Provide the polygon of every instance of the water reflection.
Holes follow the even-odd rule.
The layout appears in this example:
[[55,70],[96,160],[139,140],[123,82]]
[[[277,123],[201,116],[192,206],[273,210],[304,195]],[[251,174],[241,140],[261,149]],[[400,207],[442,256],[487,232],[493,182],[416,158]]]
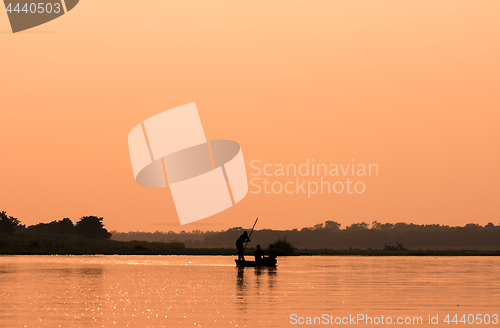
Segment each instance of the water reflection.
[[260,279],[262,274],[263,268],[259,267],[255,267],[254,269],[255,279],[255,286],[258,290],[260,287],[260,285],[261,279]]
[[[269,289],[272,289],[275,285],[277,273],[277,267],[271,268],[262,267],[248,268],[236,268],[237,272],[236,281],[237,292],[237,296],[240,297],[244,296],[246,291],[253,290],[246,279],[254,281],[255,290],[259,291],[263,280],[266,276],[263,274],[267,272],[267,285]],[[251,272],[254,274],[250,277],[244,278]]]
[[76,270],[76,273],[83,276],[87,276],[98,277],[103,275],[104,273],[104,269],[101,267],[89,267],[87,268],[80,268]]
[[245,289],[244,270],[245,272],[244,268],[239,268],[238,266],[237,271],[237,276],[236,283],[238,292],[243,292]]
[[160,256],[27,256],[23,257],[0,257],[0,327],[24,326],[33,327],[45,326],[64,327],[127,326],[144,327],[148,326],[195,327],[279,327],[291,325],[288,319],[291,313],[310,315],[353,313],[408,315],[413,314],[424,315],[456,311],[459,304],[460,313],[495,313],[500,305],[500,288],[498,281],[500,258],[439,258],[299,257],[281,259],[279,268],[236,268],[232,257]]
[[243,322],[246,322],[249,313],[254,312],[257,308],[261,308],[264,303],[266,309],[272,302],[274,297],[272,291],[276,284],[277,268],[253,267],[255,268],[249,267],[247,268],[235,268],[236,272],[236,295],[238,316],[241,317]]
[[274,288],[275,284],[275,280],[277,275],[277,268],[275,267],[273,268],[269,268],[267,269],[268,275],[268,281],[269,289],[270,289]]

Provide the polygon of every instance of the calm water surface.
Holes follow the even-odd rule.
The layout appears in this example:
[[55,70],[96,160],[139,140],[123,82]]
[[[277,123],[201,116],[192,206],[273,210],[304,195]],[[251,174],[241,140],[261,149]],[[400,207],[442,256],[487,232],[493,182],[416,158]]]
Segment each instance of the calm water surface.
[[[393,317],[422,316],[424,326],[428,326],[428,315],[439,316],[440,326],[457,326],[441,322],[447,314],[500,314],[500,257],[307,257],[279,258],[278,269],[235,268],[233,257],[217,256],[0,256],[0,327],[163,327],[280,327],[313,326],[292,324],[291,315],[305,318],[327,314],[336,317],[361,314],[373,317],[383,315]],[[373,326],[363,320],[358,326]],[[479,327],[461,322],[458,326]],[[321,324],[316,326],[349,326]]]

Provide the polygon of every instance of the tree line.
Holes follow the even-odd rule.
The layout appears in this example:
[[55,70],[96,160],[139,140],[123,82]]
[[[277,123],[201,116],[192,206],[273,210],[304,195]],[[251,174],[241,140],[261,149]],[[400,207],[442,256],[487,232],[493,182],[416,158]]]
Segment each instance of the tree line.
[[20,220],[12,216],[8,216],[6,212],[2,211],[0,214],[0,234],[15,235],[70,235],[79,235],[87,238],[100,239],[104,240],[111,238],[111,234],[104,228],[103,219],[102,217],[92,216],[86,216],[82,217],[74,224],[71,219],[67,218],[60,220],[55,220],[49,223],[40,223],[26,227],[25,225],[21,224]]
[[[415,250],[422,249],[451,250],[455,249],[500,250],[500,226],[489,223],[484,226],[470,223],[464,226],[452,226],[436,224],[422,225],[401,222],[397,223],[382,223],[374,221],[371,225],[365,222],[351,224],[343,228],[340,223],[331,220],[309,227],[305,227],[301,229],[281,230],[261,229],[253,232],[249,247],[254,247],[257,243],[265,247],[271,242],[281,239],[285,239],[298,249],[392,249],[402,248]],[[179,233],[171,232],[122,232],[112,231],[112,239],[122,241],[136,240],[154,242],[181,242],[191,248],[233,248],[236,240],[244,230],[242,227],[235,227],[224,231],[206,231],[194,230],[190,232],[183,231]]]
[[[483,226],[471,223],[464,226],[452,226],[436,224],[421,225],[403,222],[395,223],[382,223],[375,221],[370,224],[364,222],[351,224],[343,228],[339,222],[331,220],[300,229],[282,230],[261,229],[253,232],[249,247],[254,247],[258,244],[265,248],[271,243],[277,240],[285,240],[298,249],[403,249],[418,250],[422,249],[447,250],[461,249],[478,250],[500,250],[500,225],[496,225],[491,222]],[[53,221],[49,223],[40,223],[26,227],[16,218],[8,215],[4,210],[0,215],[0,234],[9,235],[77,235],[89,238],[105,240],[110,239],[117,241],[137,241],[171,243],[182,243],[189,248],[234,248],[236,239],[245,231],[242,227],[236,227],[221,231],[202,231],[198,230],[175,232],[121,232],[113,231],[109,232],[104,227],[102,217],[92,216],[83,216],[75,223],[68,218]]]

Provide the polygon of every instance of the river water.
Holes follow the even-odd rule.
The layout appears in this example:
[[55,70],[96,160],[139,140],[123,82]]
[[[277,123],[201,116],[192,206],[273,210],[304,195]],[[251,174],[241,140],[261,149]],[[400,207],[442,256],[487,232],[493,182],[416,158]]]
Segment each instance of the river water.
[[[500,257],[298,257],[280,258],[276,269],[236,268],[233,257],[221,256],[0,256],[0,327],[250,327],[349,326],[378,327],[383,324],[410,326],[429,326],[429,322],[438,322],[437,326],[500,326],[498,319],[500,312]],[[448,314],[450,323],[443,322]]]

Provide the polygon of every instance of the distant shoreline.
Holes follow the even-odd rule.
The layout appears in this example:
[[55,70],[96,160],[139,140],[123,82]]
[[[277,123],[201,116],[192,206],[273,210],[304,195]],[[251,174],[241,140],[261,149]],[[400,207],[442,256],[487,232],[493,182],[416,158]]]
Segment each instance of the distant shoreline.
[[[208,248],[204,249],[184,248],[186,249],[168,250],[150,250],[146,249],[142,250],[110,250],[90,252],[74,250],[58,251],[40,249],[36,250],[16,250],[0,249],[0,256],[41,255],[73,255],[77,256],[88,255],[159,255],[171,256],[173,255],[186,256],[232,256],[237,257],[237,253],[235,249],[214,249]],[[395,251],[354,249],[350,250],[328,250],[324,249],[318,250],[303,250],[297,249],[295,255],[285,255],[279,257],[316,256],[371,256],[376,257],[391,256],[389,257],[400,256],[428,257],[459,256],[500,256],[500,250],[417,250]],[[244,255],[249,259],[253,259],[253,249]]]
[[[265,249],[272,243],[280,255],[374,256],[496,256],[500,255],[500,224],[496,225],[491,222],[483,226],[475,223],[470,223],[463,226],[451,226],[436,224],[428,224],[422,225],[402,222],[392,223],[382,223],[374,220],[371,225],[365,222],[354,223],[341,229],[341,223],[330,220],[309,227],[297,228],[290,230],[252,229],[250,248],[260,245]],[[69,218],[26,226],[17,218],[10,216],[4,211],[0,211],[0,254],[32,255],[37,254],[121,254],[210,255],[236,255],[235,242],[245,231],[241,226],[219,231],[204,231],[198,230],[174,232],[149,232],[131,231],[127,232],[109,231],[104,227],[103,217],[91,216],[83,216],[75,223]]]
[[[180,242],[119,241],[107,239],[94,239],[76,235],[16,235],[12,236],[2,235],[0,239],[0,255],[205,255],[232,256],[237,257],[236,247],[232,248],[221,247],[217,248],[199,247],[186,247],[184,243]],[[500,249],[491,250],[453,249],[444,250],[440,249],[398,249],[393,247],[382,249],[360,248],[338,249],[306,249],[294,248],[285,240],[275,242],[276,249],[281,257],[286,256],[500,256]],[[250,243],[244,254],[249,258],[253,258],[254,245]]]

